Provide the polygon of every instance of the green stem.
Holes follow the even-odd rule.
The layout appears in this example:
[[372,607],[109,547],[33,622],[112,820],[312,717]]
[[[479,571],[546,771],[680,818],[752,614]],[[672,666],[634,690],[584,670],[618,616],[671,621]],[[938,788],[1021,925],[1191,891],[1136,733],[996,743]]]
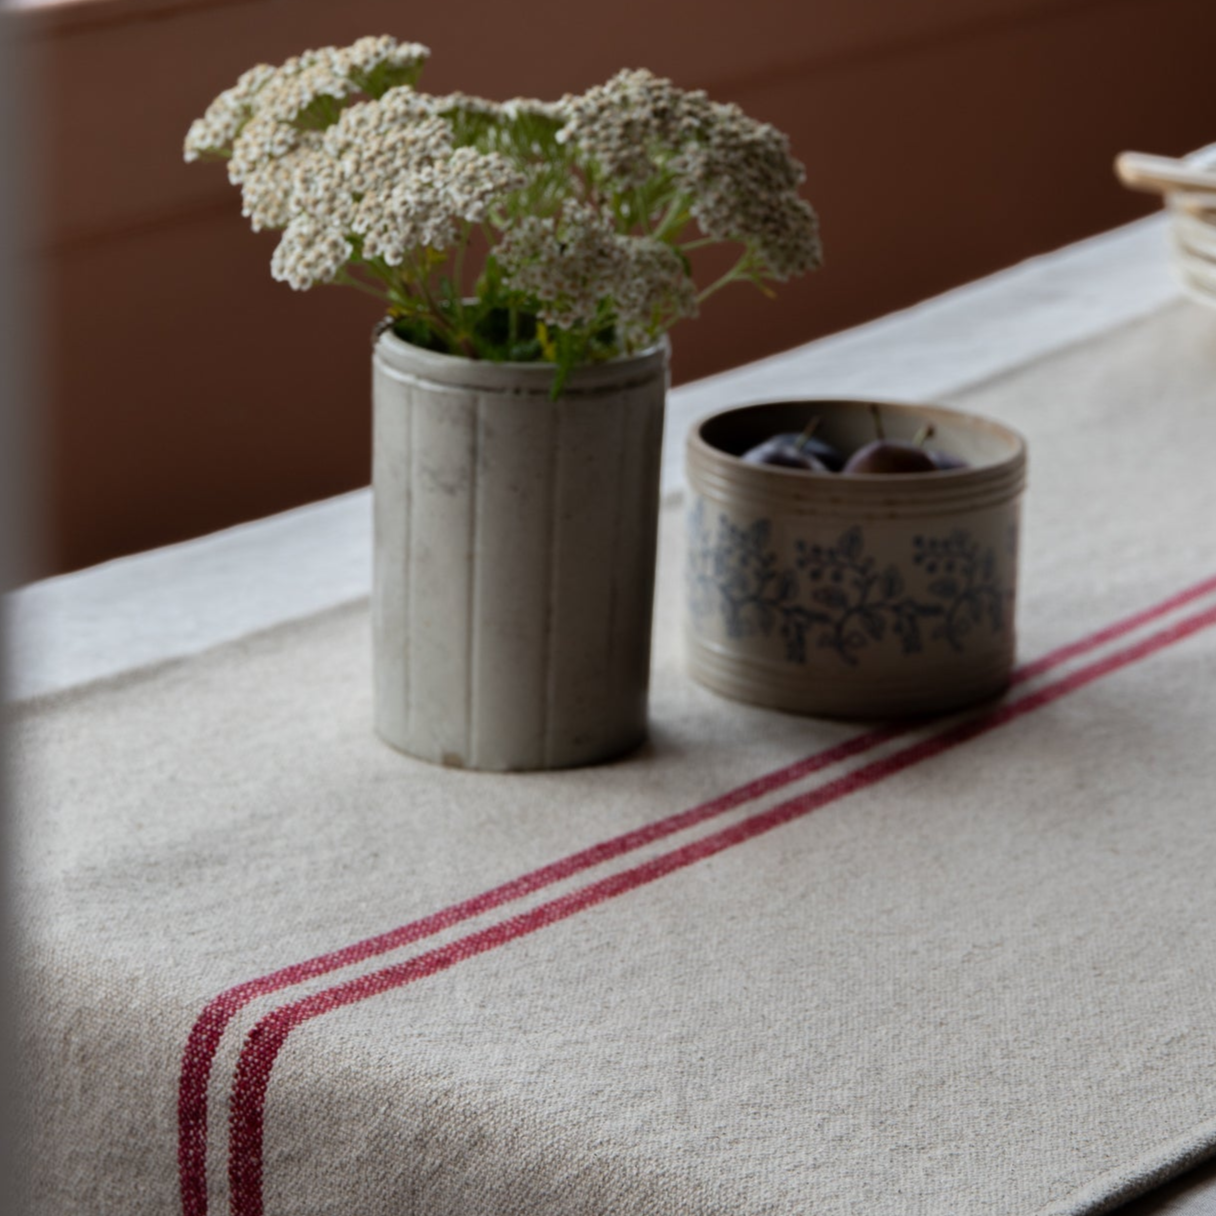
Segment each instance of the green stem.
[[471,225],[466,222],[463,227],[461,238],[458,243],[454,259],[452,278],[455,289],[455,298],[459,319],[459,327],[462,337],[466,334],[466,320],[464,303],[463,270],[465,256],[470,239]]
[[717,280],[698,294],[697,299],[698,304],[702,303],[713,294],[730,283],[744,277],[751,257],[750,250],[745,250],[736,263],[724,274]]
[[648,208],[639,189],[635,188],[631,192],[631,207],[633,212],[634,224],[629,228],[639,225],[646,231],[652,231],[653,227]]
[[376,288],[343,271],[333,280],[335,285],[349,286],[357,289],[376,298],[382,302],[392,303],[391,293]]
[[[373,275],[385,283],[389,301],[405,315],[424,321],[438,334],[464,351],[468,345],[450,324],[432,296],[420,262],[415,264],[413,279],[406,278],[398,268],[390,267],[380,259],[370,259],[361,263]],[[412,281],[417,287],[419,296],[412,295],[408,286]]]
[[457,326],[450,323],[445,316],[441,307],[434,297],[426,277],[419,275],[419,284],[428,306],[431,323],[441,332],[445,334],[454,346],[458,348],[467,358],[477,358],[476,348],[469,337]]
[[682,195],[676,195],[663,219],[652,235],[657,239],[665,239],[674,234],[678,234],[679,230],[685,226],[689,218],[687,199]]
[[426,303],[412,295],[404,278],[396,268],[390,267],[377,258],[360,263],[371,273],[385,285],[389,302],[403,314],[416,317],[427,312]]
[[395,269],[388,266],[379,259],[364,259],[350,264],[357,264],[366,268],[368,272],[381,281],[391,294],[400,288],[400,275]]

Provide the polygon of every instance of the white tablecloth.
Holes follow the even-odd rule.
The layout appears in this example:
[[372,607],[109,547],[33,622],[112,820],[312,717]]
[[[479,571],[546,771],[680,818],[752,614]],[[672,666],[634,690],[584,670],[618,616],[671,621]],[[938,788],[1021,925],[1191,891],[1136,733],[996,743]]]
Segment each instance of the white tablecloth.
[[[25,588],[10,598],[10,633],[17,698],[29,698],[197,652],[297,619],[314,618],[307,630],[331,630],[321,613],[366,597],[369,582],[368,493],[360,492],[210,537]],[[664,484],[667,495],[679,494],[683,437],[694,418],[728,403],[795,396],[876,396],[923,400],[954,397],[971,386],[998,380],[1038,361],[1168,309],[1178,293],[1164,271],[1164,235],[1159,221],[1149,221],[1043,258],[888,319],[674,392],[669,413]],[[1211,1166],[1128,1209],[1140,1216],[1169,1212],[1187,1216],[1213,1213],[1216,1187]],[[102,856],[88,872],[101,875],[102,904],[124,916],[119,869],[112,898]],[[151,772],[153,795],[160,781],[175,799],[181,774]],[[931,1173],[916,1178],[922,1202],[934,1185]],[[70,775],[58,774],[60,802],[71,787]],[[628,784],[628,774],[619,768],[612,779]],[[259,652],[254,665],[278,661]],[[888,1192],[882,1198],[888,1211],[897,1200]],[[658,1128],[648,1144],[662,1139],[666,1129]],[[200,800],[216,793],[195,788]],[[119,1210],[101,1202],[97,1211]],[[334,628],[346,629],[341,613]]]

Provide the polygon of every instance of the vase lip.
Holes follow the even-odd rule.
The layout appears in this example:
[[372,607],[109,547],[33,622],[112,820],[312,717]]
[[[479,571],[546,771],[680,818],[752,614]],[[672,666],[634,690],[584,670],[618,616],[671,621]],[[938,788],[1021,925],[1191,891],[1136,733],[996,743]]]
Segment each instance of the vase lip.
[[[374,345],[375,355],[397,371],[446,384],[468,387],[500,388],[505,381],[526,392],[550,391],[557,365],[550,362],[494,361],[428,350],[408,342],[386,327],[377,333]],[[640,351],[595,363],[576,365],[568,375],[564,392],[619,385],[622,380],[647,380],[665,372],[670,354],[670,343],[665,333],[652,345]]]

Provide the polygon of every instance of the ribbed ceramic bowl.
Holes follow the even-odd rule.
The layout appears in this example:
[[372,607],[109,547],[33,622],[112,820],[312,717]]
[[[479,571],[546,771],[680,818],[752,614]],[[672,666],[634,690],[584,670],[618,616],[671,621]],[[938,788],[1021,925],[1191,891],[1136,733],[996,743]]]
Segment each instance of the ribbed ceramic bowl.
[[994,696],[1007,686],[1014,659],[1020,500],[1025,480],[1026,450],[1020,435],[992,421],[940,407],[878,403],[888,438],[910,440],[925,422],[936,428],[931,445],[967,460],[969,468],[920,474],[884,475],[813,473],[745,463],[739,455],[776,433],[800,432],[814,416],[820,420],[816,434],[848,453],[875,438],[871,403],[852,400],[800,400],[749,405],[710,416],[693,429],[686,448],[689,491],[686,580],[687,661],[693,678],[726,696],[767,706],[830,717],[887,718],[947,711]]
[[[1216,308],[1216,193],[1176,191],[1167,196],[1167,209],[1170,216],[1171,253],[1174,272],[1189,295],[1203,303]],[[1216,171],[1216,144],[1193,153],[1185,159],[1197,168]]]

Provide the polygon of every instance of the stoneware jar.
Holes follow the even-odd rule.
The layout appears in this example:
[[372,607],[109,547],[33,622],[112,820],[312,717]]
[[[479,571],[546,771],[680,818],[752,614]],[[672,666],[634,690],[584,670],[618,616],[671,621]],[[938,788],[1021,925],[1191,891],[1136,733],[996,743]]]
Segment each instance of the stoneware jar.
[[815,473],[743,462],[741,454],[777,433],[802,431],[812,418],[819,418],[816,436],[849,453],[875,438],[872,402],[806,400],[752,405],[715,414],[692,430],[687,449],[689,496],[686,581],[687,660],[693,677],[723,695],[763,705],[830,717],[891,717],[948,711],[998,694],[1008,683],[1014,658],[1019,514],[1026,467],[1025,443],[1016,433],[991,421],[940,407],[878,404],[887,437],[909,441],[924,423],[936,428],[931,445],[966,460],[970,467],[929,473],[886,475]]
[[550,400],[553,367],[535,364],[497,364],[428,352],[383,331],[374,346],[374,542],[373,631],[376,729],[387,742],[411,755],[449,766],[489,770],[543,769],[593,763],[628,751],[645,739],[662,428],[668,364],[666,343],[636,356],[574,370],[559,400]]

